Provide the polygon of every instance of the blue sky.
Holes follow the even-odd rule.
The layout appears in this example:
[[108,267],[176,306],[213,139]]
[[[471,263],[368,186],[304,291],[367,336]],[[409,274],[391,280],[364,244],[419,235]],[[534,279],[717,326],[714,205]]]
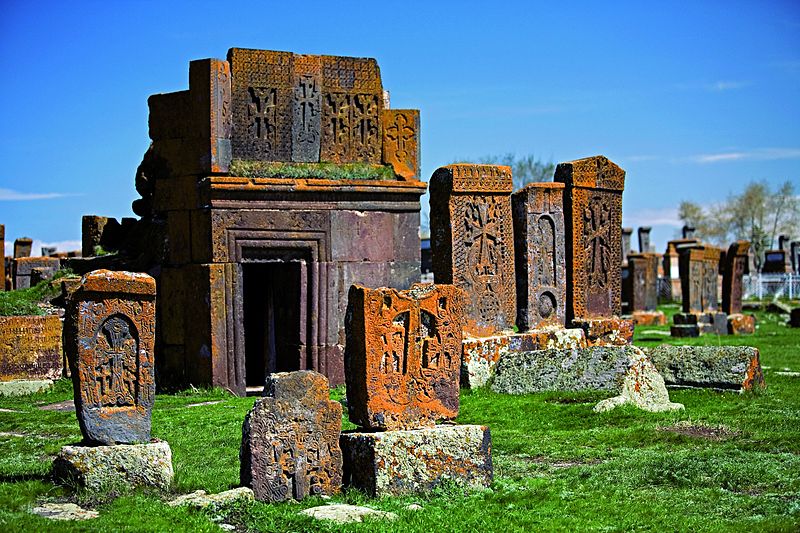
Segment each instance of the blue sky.
[[677,230],[676,207],[683,198],[709,205],[743,189],[751,180],[793,181],[800,190],[800,2],[569,2],[361,2],[23,2],[4,0],[0,22],[0,53],[4,81],[0,86],[4,119],[0,139],[0,222],[6,225],[7,250],[13,239],[23,235],[64,248],[79,248],[81,215],[133,216],[129,203],[136,198],[133,174],[147,146],[147,96],[188,88],[188,61],[206,57],[224,58],[229,46],[376,57],[395,108],[420,108],[422,125],[422,174],[426,180],[439,165],[509,152],[533,155],[557,162],[603,153],[627,170],[624,225],[654,225],[653,240],[660,251]]

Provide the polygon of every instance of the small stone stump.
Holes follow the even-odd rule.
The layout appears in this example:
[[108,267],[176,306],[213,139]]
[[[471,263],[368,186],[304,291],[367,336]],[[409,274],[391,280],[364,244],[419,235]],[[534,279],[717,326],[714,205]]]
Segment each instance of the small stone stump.
[[453,419],[458,415],[464,297],[464,291],[452,285],[416,285],[406,292],[385,288],[371,289],[354,285],[350,289],[346,323],[347,343],[345,354],[349,418],[365,429],[342,433],[340,441],[344,460],[345,484],[361,489],[373,496],[427,491],[447,480],[469,486],[486,486],[492,481],[491,438],[488,428],[480,426],[435,425],[436,421]]
[[265,397],[259,400],[245,418],[240,455],[240,479],[243,486],[252,488],[256,499],[260,501],[275,502],[292,499],[299,500],[312,495],[330,495],[339,491],[342,481],[342,457],[339,442],[341,428],[342,408],[340,404],[329,399],[329,387],[327,379],[322,375],[312,371],[268,374],[265,389]]
[[664,378],[667,385],[677,387],[706,388],[743,391],[760,389],[766,387],[757,348],[744,346],[682,346],[662,345],[645,350],[647,354]]

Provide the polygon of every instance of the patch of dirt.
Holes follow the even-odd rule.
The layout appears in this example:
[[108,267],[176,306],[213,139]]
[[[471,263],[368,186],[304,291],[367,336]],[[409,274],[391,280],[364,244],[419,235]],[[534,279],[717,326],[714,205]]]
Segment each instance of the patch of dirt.
[[739,436],[742,432],[723,426],[711,426],[699,424],[693,424],[686,422],[680,422],[672,426],[668,426],[659,428],[660,431],[664,431],[695,438],[700,438],[717,441]]
[[73,400],[68,400],[61,402],[38,406],[39,410],[60,411],[75,411],[75,406]]
[[545,403],[566,404],[591,403],[595,401],[588,399],[580,398],[564,397],[561,398],[553,398],[545,400],[547,402]]

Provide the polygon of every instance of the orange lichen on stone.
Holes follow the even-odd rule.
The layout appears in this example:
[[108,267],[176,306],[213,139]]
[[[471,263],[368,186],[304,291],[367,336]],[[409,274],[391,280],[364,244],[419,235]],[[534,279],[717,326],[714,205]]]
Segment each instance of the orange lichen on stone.
[[347,335],[345,355],[348,407],[351,421],[365,428],[380,429],[400,429],[433,426],[437,420],[454,418],[458,415],[459,395],[459,376],[461,361],[463,291],[451,285],[416,285],[407,291],[384,288],[374,289],[353,285],[349,293],[346,329]]
[[58,379],[61,375],[63,368],[62,345],[62,325],[58,316],[18,316],[0,317],[0,381],[7,381],[19,379]]
[[419,110],[384,109],[381,116],[383,135],[383,162],[392,166],[395,174],[405,179],[418,181],[420,173],[420,123]]
[[574,320],[573,325],[584,330],[588,346],[623,346],[632,344],[634,329],[634,321],[617,317],[603,319],[594,319]]

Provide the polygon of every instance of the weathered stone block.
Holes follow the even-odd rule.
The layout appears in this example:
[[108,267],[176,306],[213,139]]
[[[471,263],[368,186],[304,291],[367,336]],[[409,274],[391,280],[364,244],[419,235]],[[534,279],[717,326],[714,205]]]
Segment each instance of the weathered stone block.
[[646,349],[646,352],[664,378],[667,386],[695,387],[721,389],[748,390],[763,388],[765,384],[759,358],[759,350],[753,347],[739,346],[680,346],[662,345],[654,348]]
[[252,488],[257,500],[273,502],[291,499],[300,500],[311,495],[328,495],[338,492],[342,481],[342,457],[339,443],[342,409],[340,404],[329,399],[328,381],[323,375],[311,371],[269,374],[265,388],[265,397],[259,400],[245,418],[240,455],[241,464],[240,477],[242,485]]
[[31,380],[19,379],[8,381],[0,381],[0,396],[23,396],[47,391],[52,388],[54,384],[52,380]]
[[17,290],[31,287],[31,276],[34,269],[42,269],[49,273],[51,278],[54,273],[59,270],[61,264],[60,259],[47,257],[24,257],[15,259],[13,264],[14,276],[14,286]]
[[730,246],[725,254],[723,268],[722,297],[722,312],[729,314],[740,314],[742,310],[743,275],[749,272],[749,255],[750,243],[747,241],[738,241],[730,245]]
[[418,180],[420,175],[420,123],[419,110],[383,109],[381,116],[383,135],[383,162],[392,166],[394,173],[406,180]]
[[396,495],[430,491],[445,481],[453,482],[475,488],[489,487],[493,477],[490,430],[486,427],[474,425],[444,425],[425,429],[363,433],[357,432],[343,433],[340,441],[345,460],[344,480],[346,485],[365,491],[370,496]]
[[620,271],[622,206],[622,194],[624,187],[625,171],[602,155],[558,164],[553,181],[564,183],[565,231],[567,282],[567,309],[566,320],[568,324],[575,318],[608,318],[621,315],[621,275]]
[[679,338],[699,337],[700,333],[700,329],[698,325],[694,324],[675,324],[670,327],[670,332],[671,336]]
[[48,316],[16,316],[0,317],[0,381],[21,380],[52,380],[60,378],[63,370],[62,341],[62,324],[58,316],[50,315]]
[[83,276],[80,285],[70,296],[65,317],[65,348],[72,376],[77,417],[86,442],[106,444],[146,442],[150,440],[151,411],[155,396],[154,367],[155,307],[156,284],[154,279],[146,274],[97,270]]
[[14,243],[13,256],[15,259],[19,258],[23,258],[30,257],[32,248],[32,239],[28,238],[17,238]]
[[572,327],[583,329],[585,334],[588,346],[623,346],[632,344],[634,329],[634,322],[631,320],[615,317],[604,319],[576,319],[572,321]]
[[431,207],[431,242],[435,283],[453,284],[467,292],[465,332],[477,336],[486,336],[512,328],[516,320],[516,293],[515,284],[513,230],[510,195],[513,187],[511,169],[505,166],[456,164],[438,169],[430,179]]
[[550,349],[585,348],[587,344],[585,334],[582,329],[567,329],[555,327],[515,334],[476,338],[467,337],[462,340],[462,348],[461,387],[470,388],[480,387],[486,385],[494,374],[494,368],[498,360],[506,353],[517,351],[528,351]]
[[433,426],[437,420],[454,418],[458,413],[459,391],[459,376],[461,361],[463,291],[451,285],[418,285],[407,291],[384,288],[370,289],[356,285],[351,287],[348,299],[345,358],[349,419],[362,427],[377,429],[394,429]]
[[632,315],[632,319],[635,325],[644,326],[657,326],[666,325],[667,323],[666,315],[661,311],[634,311]]
[[751,334],[755,333],[755,316],[753,315],[737,313],[738,314],[732,314],[727,316],[727,332],[732,335]]
[[564,187],[563,183],[532,183],[512,195],[512,207],[514,234],[517,311],[517,325],[522,331],[548,325],[564,325],[566,308],[566,275],[564,241],[565,237],[563,201]]
[[71,486],[76,483],[93,491],[97,491],[117,486],[142,487],[152,487],[162,490],[169,490],[174,476],[171,450],[167,442],[155,442],[146,444],[103,446],[63,446],[53,463],[53,473],[56,480]]

